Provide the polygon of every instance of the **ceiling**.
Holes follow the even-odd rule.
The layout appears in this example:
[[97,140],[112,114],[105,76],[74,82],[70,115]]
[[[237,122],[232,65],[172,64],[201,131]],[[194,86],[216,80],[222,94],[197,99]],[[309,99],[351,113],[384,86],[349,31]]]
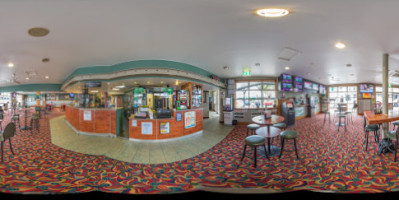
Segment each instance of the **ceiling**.
[[[389,66],[391,70],[399,69],[399,29],[397,25],[399,1],[395,0],[272,0],[149,0],[34,0],[1,0],[0,8],[0,86],[14,85],[11,74],[15,73],[15,79],[22,84],[37,83],[62,83],[69,74],[79,67],[111,65],[135,60],[152,59],[170,60],[190,64],[204,69],[221,77],[227,78],[241,76],[243,67],[250,67],[252,76],[277,76],[283,73],[298,75],[323,84],[336,84],[360,82],[382,83],[382,53],[390,53]],[[290,15],[280,18],[263,18],[254,14],[254,10],[266,7],[280,7],[293,11]],[[32,37],[26,32],[32,27],[45,27],[51,31],[46,37]],[[287,47],[297,50],[301,53],[288,61],[279,59],[281,51]],[[348,46],[342,50],[336,49],[333,44],[338,41],[344,41]],[[26,70],[36,73],[27,80]],[[16,65],[12,68],[7,67],[8,62],[12,62]],[[42,58],[50,58],[49,62],[43,63]],[[339,81],[331,80],[331,76],[339,79]],[[290,70],[285,70],[284,66],[290,66]],[[222,68],[228,66],[228,71]]]

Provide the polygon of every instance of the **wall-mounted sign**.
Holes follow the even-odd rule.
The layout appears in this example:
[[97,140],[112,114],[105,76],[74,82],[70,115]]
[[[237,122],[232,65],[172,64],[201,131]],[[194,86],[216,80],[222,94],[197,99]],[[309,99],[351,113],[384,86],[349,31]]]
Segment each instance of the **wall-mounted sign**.
[[160,134],[166,134],[170,133],[170,122],[161,122],[160,125]]
[[101,87],[101,82],[97,81],[95,82],[85,82],[85,88],[94,87]]
[[92,114],[91,116],[92,112],[90,110],[88,111],[84,111],[83,115],[83,119],[86,121],[91,121],[92,119]]
[[191,111],[189,112],[185,112],[184,114],[185,119],[184,121],[186,130],[188,128],[196,127],[195,126],[196,119],[195,112],[195,111]]
[[132,120],[132,125],[133,127],[137,127],[137,120]]
[[215,75],[210,75],[210,78],[218,81],[221,81],[220,77],[219,77]]
[[151,122],[142,122],[141,125],[141,133],[144,135],[152,135],[153,123]]
[[249,67],[243,67],[242,70],[242,76],[251,76],[251,68]]
[[176,113],[176,121],[182,121],[182,113]]

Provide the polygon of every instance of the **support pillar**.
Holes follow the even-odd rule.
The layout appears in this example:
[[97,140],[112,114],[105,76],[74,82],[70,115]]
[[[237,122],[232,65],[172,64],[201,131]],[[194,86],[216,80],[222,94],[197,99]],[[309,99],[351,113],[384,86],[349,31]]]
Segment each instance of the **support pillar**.
[[[389,80],[388,73],[388,64],[389,54],[385,53],[384,55],[383,53],[383,64],[382,68],[383,80],[383,114],[389,115],[388,114],[388,85],[389,83],[388,78]],[[389,130],[389,123],[384,123],[382,127],[382,138],[386,138]]]

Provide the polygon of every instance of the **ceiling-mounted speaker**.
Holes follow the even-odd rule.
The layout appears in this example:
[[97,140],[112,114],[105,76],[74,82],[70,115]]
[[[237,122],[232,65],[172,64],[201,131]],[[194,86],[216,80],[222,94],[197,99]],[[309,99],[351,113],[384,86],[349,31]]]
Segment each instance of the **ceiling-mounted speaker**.
[[301,53],[301,51],[288,47],[284,47],[286,48],[283,48],[281,52],[279,54],[278,59],[285,60],[285,61],[289,61]]

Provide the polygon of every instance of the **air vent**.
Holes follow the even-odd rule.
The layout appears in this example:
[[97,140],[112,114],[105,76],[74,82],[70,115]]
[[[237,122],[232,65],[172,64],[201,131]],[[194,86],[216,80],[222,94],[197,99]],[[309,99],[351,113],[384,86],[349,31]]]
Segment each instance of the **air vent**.
[[302,52],[300,52],[300,51],[289,47],[285,47],[280,53],[278,59],[285,60],[285,61],[289,61]]

